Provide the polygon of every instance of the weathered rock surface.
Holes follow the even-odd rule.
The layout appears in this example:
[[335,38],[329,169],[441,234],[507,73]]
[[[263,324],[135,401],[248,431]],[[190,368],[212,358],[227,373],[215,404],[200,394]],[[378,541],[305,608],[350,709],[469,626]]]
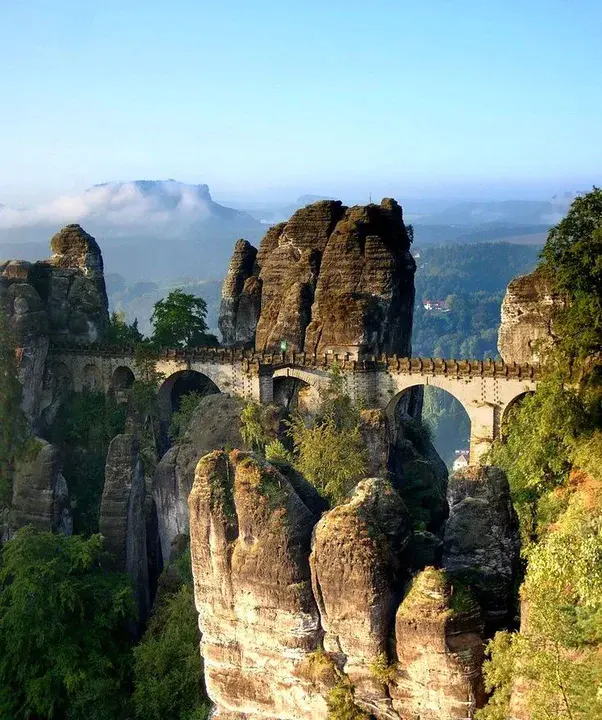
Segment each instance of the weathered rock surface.
[[501,314],[501,323],[498,336],[498,351],[506,363],[538,363],[555,340],[552,318],[555,311],[564,305],[564,299],[553,290],[551,281],[544,269],[540,268],[529,274],[516,278],[509,283],[502,305]]
[[[193,485],[195,469],[200,458],[216,449],[231,448],[249,449],[244,442],[240,432],[241,425],[240,416],[245,403],[240,399],[222,394],[212,394],[202,398],[192,417],[187,430],[181,441],[170,448],[157,465],[153,480],[153,497],[156,503],[158,524],[164,563],[169,561],[171,544],[175,536],[189,533],[189,516],[187,499]],[[279,408],[273,407],[274,426],[279,427],[283,411]]]
[[321,633],[318,612],[312,595],[308,560],[312,528],[316,519],[301,500],[286,478],[271,466],[248,453],[218,451],[206,456],[199,462],[189,500],[191,548],[196,604],[199,614],[207,691],[221,717],[297,718],[326,716],[326,701],[303,672],[304,662],[320,645]]
[[[297,211],[288,222],[272,227],[266,234],[256,255],[253,276],[248,275],[253,248],[237,243],[224,289],[220,325],[226,344],[250,344],[250,323],[254,318],[259,296],[262,302],[255,337],[255,348],[259,351],[280,351],[281,341],[286,341],[288,350],[314,352],[338,351],[410,354],[415,264],[409,252],[410,242],[403,220],[401,207],[393,200],[385,199],[381,204],[347,208],[338,201],[320,201]],[[233,328],[245,328],[240,333]]]
[[[57,405],[57,384],[53,377],[53,369],[47,362],[50,341],[58,341],[84,345],[103,341],[109,323],[108,304],[103,273],[102,255],[96,241],[78,225],[68,225],[51,239],[52,257],[48,260],[31,263],[17,260],[0,262],[0,299],[6,310],[19,347],[19,373],[23,388],[23,408],[26,416],[35,429],[51,421]],[[58,385],[64,385],[61,377]]]
[[448,487],[448,497],[450,513],[445,529],[443,556],[443,565],[448,572],[470,584],[481,606],[488,633],[504,626],[515,614],[515,592],[520,560],[520,539],[518,519],[510,498],[510,490],[505,473],[500,468],[489,466],[470,466],[455,473],[450,479]]
[[371,666],[387,649],[395,608],[396,593],[400,591],[400,554],[410,540],[410,517],[400,497],[387,480],[380,478],[364,479],[358,484],[348,502],[336,507],[322,517],[315,530],[311,557],[312,583],[324,631],[324,649],[335,656],[355,687],[355,696],[371,708],[388,703],[380,682],[371,674]]
[[112,555],[115,569],[128,574],[132,581],[139,619],[142,623],[148,615],[150,605],[146,526],[146,496],[144,470],[139,453],[136,436],[129,434],[122,434],[115,437],[111,442],[108,450],[105,471],[105,480],[100,509],[99,530],[105,539],[105,548]]
[[59,448],[41,439],[35,438],[31,442],[25,457],[17,462],[13,474],[13,486],[11,508],[9,514],[10,533],[26,525],[31,525],[40,530],[72,534],[72,519],[67,484],[62,473],[62,465]]
[[259,315],[261,298],[261,282],[253,275],[258,251],[246,241],[241,239],[236,243],[227,274],[222,287],[222,297],[219,316],[219,329],[222,334],[223,344],[229,346],[248,346],[254,344],[256,327]]
[[430,567],[416,576],[396,615],[396,645],[398,669],[390,688],[393,706],[401,718],[412,718],[418,720],[463,720],[474,717],[474,712],[485,703],[481,672],[484,646],[478,607],[467,592],[454,587],[444,572]]

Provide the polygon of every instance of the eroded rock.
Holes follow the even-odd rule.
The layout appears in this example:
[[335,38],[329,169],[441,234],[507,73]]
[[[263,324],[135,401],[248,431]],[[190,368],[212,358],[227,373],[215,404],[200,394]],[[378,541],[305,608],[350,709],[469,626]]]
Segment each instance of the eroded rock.
[[498,336],[498,351],[506,363],[538,363],[556,340],[553,325],[553,313],[563,307],[565,301],[553,288],[551,279],[544,268],[539,268],[530,274],[518,277],[509,283],[501,308],[501,323]]
[[250,453],[217,451],[202,458],[197,467],[194,485],[189,499],[191,550],[195,588],[195,597],[201,631],[207,691],[220,716],[279,718],[326,717],[325,697],[316,692],[303,661],[320,647],[321,631],[318,613],[312,594],[308,559],[312,528],[316,519],[301,500],[286,478],[274,468]]
[[515,616],[515,596],[520,560],[520,538],[518,518],[511,502],[509,485],[505,473],[500,468],[489,466],[470,466],[455,473],[450,479],[448,487],[450,514],[446,524],[444,538],[443,565],[449,573],[468,582],[473,589],[482,608],[489,633],[506,625]]
[[381,683],[371,674],[371,666],[388,648],[388,640],[393,620],[396,596],[399,592],[401,576],[400,557],[410,538],[410,518],[400,497],[387,480],[380,478],[364,479],[357,485],[349,501],[334,508],[325,515],[316,526],[311,558],[312,582],[324,632],[324,649],[336,656],[355,688],[356,696],[371,707],[387,702]]
[[393,705],[401,718],[412,718],[418,720],[465,720],[472,717],[485,700],[481,673],[484,646],[481,621],[478,608],[468,591],[452,584],[444,571],[429,567],[416,576],[396,615],[395,627],[398,668],[390,689]]
[[105,540],[105,548],[112,556],[114,569],[128,574],[132,580],[139,621],[143,622],[148,615],[150,603],[146,529],[146,496],[144,470],[140,457],[137,438],[130,434],[122,434],[115,437],[111,442],[108,450],[105,471],[105,480],[100,509],[99,530]]
[[[415,264],[409,250],[410,242],[403,220],[401,207],[393,200],[385,199],[381,204],[347,208],[337,201],[320,201],[299,210],[287,222],[270,228],[263,239],[257,254],[253,274],[249,276],[250,259],[254,249],[237,243],[224,289],[220,326],[228,344],[241,344],[251,337],[249,324],[255,316],[258,297],[262,298],[255,337],[255,348],[259,351],[280,351],[282,341],[286,342],[287,350],[312,353],[333,352],[358,352],[410,354]],[[234,329],[240,325],[246,329],[239,337]]]
[[34,438],[30,442],[23,458],[17,461],[12,480],[13,486],[11,508],[8,516],[11,533],[24,526],[31,525],[40,531],[50,531],[72,534],[72,517],[67,484],[62,472],[62,463],[59,448],[39,438]]

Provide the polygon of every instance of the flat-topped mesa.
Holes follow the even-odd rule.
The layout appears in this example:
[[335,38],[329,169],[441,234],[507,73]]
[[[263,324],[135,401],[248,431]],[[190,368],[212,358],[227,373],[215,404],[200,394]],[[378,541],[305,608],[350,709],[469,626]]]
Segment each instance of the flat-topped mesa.
[[[403,221],[402,209],[394,199],[384,199],[380,205],[346,207],[339,201],[320,201],[299,210],[286,222],[270,228],[261,242],[251,275],[250,268],[254,248],[247,244],[237,243],[222,294],[220,325],[225,345],[254,347],[258,352],[287,350],[306,353],[348,352],[355,356],[361,353],[410,355],[413,311],[415,263],[409,251],[410,240]],[[251,325],[256,314],[257,320],[255,330]]]
[[554,342],[553,313],[564,306],[564,299],[553,288],[551,279],[541,266],[528,275],[517,277],[509,283],[501,308],[501,323],[498,336],[498,351],[506,363],[538,363]]

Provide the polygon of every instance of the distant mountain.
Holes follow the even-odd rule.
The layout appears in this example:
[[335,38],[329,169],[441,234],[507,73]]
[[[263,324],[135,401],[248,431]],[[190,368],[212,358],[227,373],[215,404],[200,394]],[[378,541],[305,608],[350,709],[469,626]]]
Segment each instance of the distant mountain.
[[560,201],[556,202],[538,201],[492,201],[488,202],[465,202],[457,204],[427,216],[422,216],[418,222],[422,225],[456,225],[473,226],[494,223],[502,224],[533,225],[543,225],[548,227],[558,222],[566,212],[567,206]]
[[48,255],[48,242],[53,233],[68,223],[79,223],[100,242],[108,272],[117,272],[132,280],[147,278],[160,279],[186,274],[209,278],[223,276],[236,238],[244,237],[253,243],[259,241],[266,228],[246,212],[218,204],[212,199],[207,185],[190,185],[170,179],[165,181],[141,180],[123,183],[107,183],[93,186],[80,195],[59,198],[50,203],[29,210],[15,210],[5,207],[0,208],[0,259],[17,257],[30,260]]
[[246,212],[263,224],[274,224],[288,220],[293,213],[297,210],[308,205],[321,200],[335,200],[339,198],[309,194],[305,194],[298,197],[296,201],[292,202],[245,202],[227,201],[230,206]]

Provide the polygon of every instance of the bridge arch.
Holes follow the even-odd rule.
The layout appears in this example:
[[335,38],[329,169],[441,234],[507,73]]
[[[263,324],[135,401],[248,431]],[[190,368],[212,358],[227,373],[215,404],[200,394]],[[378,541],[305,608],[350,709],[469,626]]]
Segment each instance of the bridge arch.
[[273,374],[273,401],[289,410],[297,410],[303,415],[312,415],[316,413],[319,407],[321,399],[320,394],[320,389],[328,385],[329,379],[302,369],[288,367],[276,370]]
[[92,392],[96,392],[104,390],[102,382],[102,374],[100,369],[96,364],[90,363],[84,366],[82,373],[82,390]]
[[535,391],[528,389],[526,389],[515,395],[504,407],[500,415],[500,431],[503,438],[505,435],[505,428],[509,419],[511,411],[518,408],[521,402],[526,398],[533,395]]
[[120,365],[113,372],[111,384],[113,390],[120,391],[129,390],[135,382],[135,376],[131,368],[125,365]]
[[219,386],[207,375],[195,370],[184,369],[174,372],[165,379],[159,388],[158,397],[161,421],[168,423],[173,413],[179,409],[183,396],[193,392],[203,395],[215,394],[220,392]]

